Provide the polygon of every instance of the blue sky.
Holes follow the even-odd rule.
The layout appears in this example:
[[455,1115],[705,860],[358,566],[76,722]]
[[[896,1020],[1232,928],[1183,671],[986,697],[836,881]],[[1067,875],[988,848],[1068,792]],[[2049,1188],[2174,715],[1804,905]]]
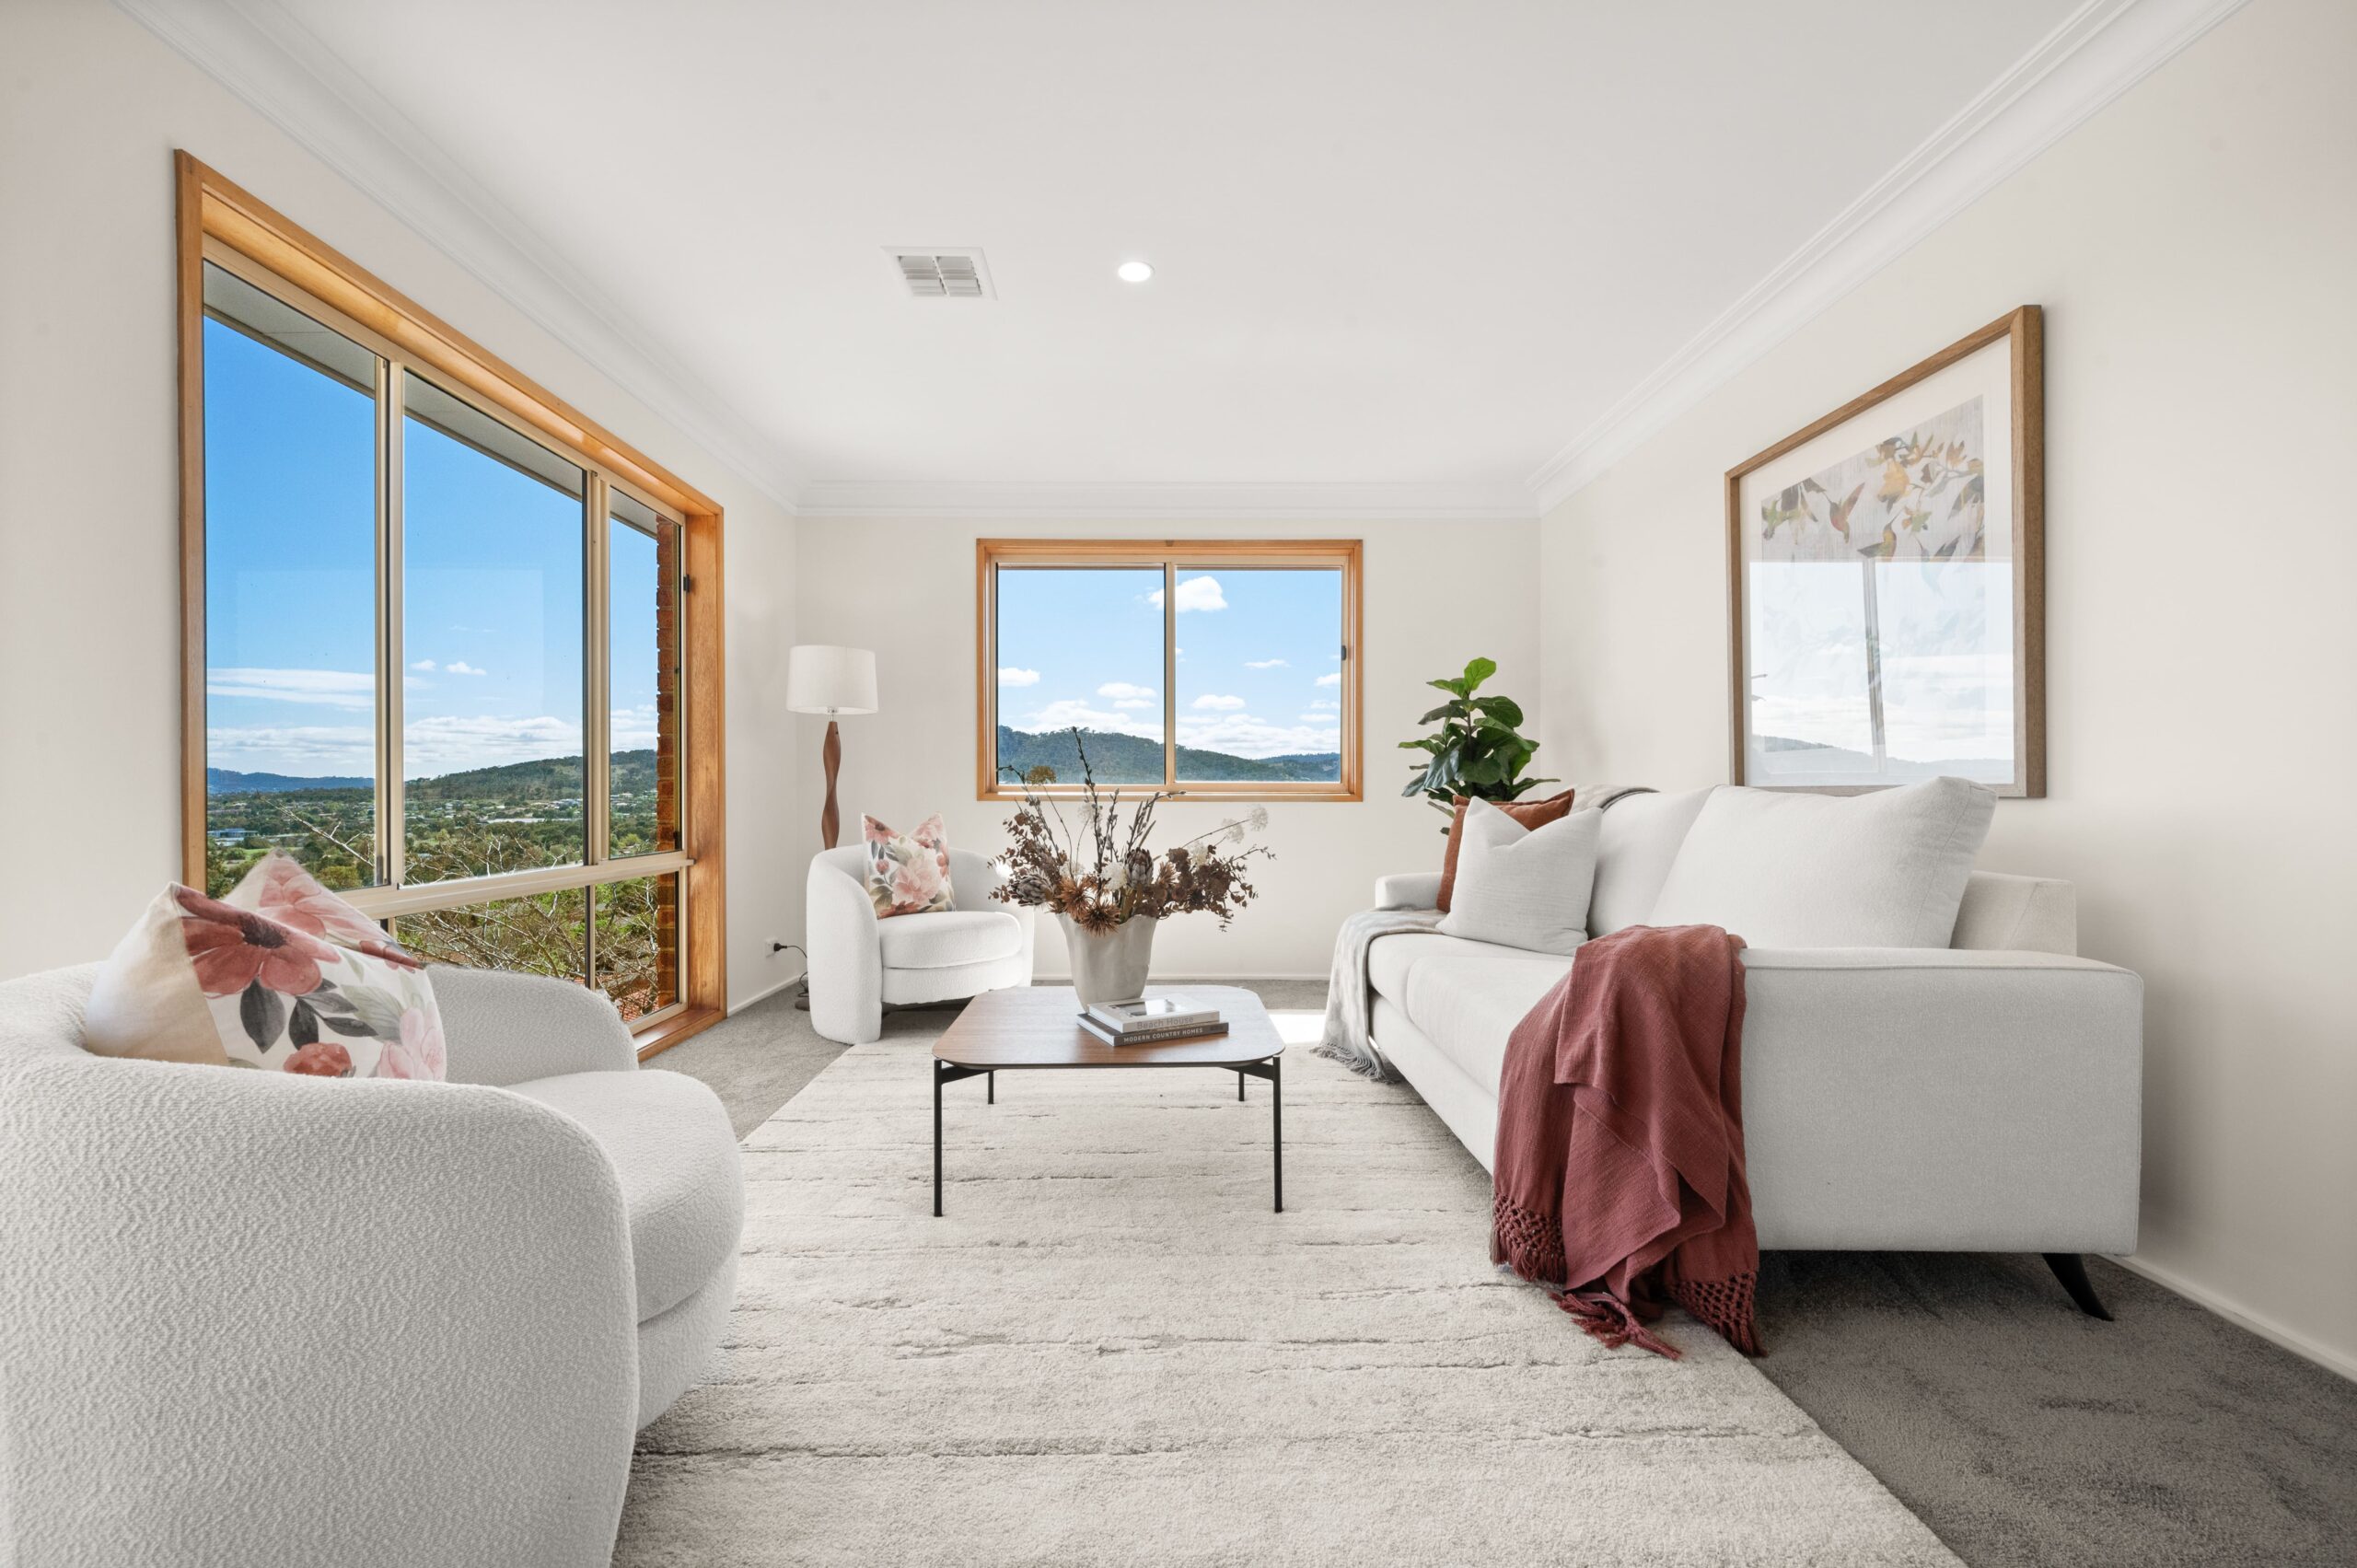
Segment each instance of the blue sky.
[[[207,508],[207,719],[211,766],[307,775],[374,772],[374,443],[371,399],[214,320],[205,323]],[[580,751],[583,706],[581,511],[579,501],[412,421],[405,431],[404,677],[405,774],[415,777]],[[654,744],[656,548],[651,538],[611,524],[612,735],[618,751]]]
[[[1216,568],[1178,572],[1176,694],[1178,738],[1183,744],[1249,758],[1340,749],[1341,574],[1332,570]],[[1076,726],[1162,738],[1162,573],[1156,569],[1002,568],[999,575],[997,676],[1000,723],[1030,732]]]

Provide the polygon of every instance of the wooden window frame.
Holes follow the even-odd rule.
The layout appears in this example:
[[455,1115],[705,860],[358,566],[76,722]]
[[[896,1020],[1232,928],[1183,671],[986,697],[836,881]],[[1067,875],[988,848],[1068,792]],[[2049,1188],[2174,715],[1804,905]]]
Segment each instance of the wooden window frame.
[[[1165,585],[1164,644],[1162,691],[1165,770],[1163,789],[1188,798],[1211,800],[1359,802],[1364,798],[1362,700],[1363,541],[1358,540],[1195,540],[981,539],[977,540],[977,799],[986,801],[1020,800],[1023,787],[998,775],[995,742],[999,692],[995,676],[997,575],[998,567],[1162,567]],[[1176,583],[1182,571],[1286,567],[1340,570],[1342,581],[1341,712],[1341,779],[1337,783],[1255,781],[1225,784],[1181,781],[1177,778]],[[1049,793],[1076,791],[1077,782],[1059,782]]]
[[[207,831],[203,266],[210,260],[351,336],[389,363],[426,373],[481,411],[581,464],[589,477],[584,527],[609,528],[610,493],[627,494],[673,520],[680,536],[679,850],[609,860],[604,788],[610,761],[584,726],[585,834],[585,863],[435,883],[357,889],[350,900],[377,917],[677,873],[683,902],[678,1002],[633,1028],[643,1060],[726,1016],[723,520],[721,505],[183,150],[175,152],[176,264],[179,324],[182,879],[203,886]],[[585,704],[599,700],[605,681],[603,552],[585,543],[586,631],[596,656],[585,661]],[[398,660],[389,667],[381,627],[378,650],[379,726],[400,725]],[[380,493],[379,571],[399,540]],[[391,822],[378,821],[379,838],[400,843],[400,778],[393,778]],[[396,554],[389,588],[397,612],[400,586]],[[386,403],[379,388],[380,440]]]

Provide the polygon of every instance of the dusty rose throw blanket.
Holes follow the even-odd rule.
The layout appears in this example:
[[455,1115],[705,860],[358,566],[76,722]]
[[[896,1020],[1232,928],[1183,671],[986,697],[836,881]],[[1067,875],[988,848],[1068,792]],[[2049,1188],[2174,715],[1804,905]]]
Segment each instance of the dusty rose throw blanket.
[[1761,1353],[1752,1320],[1759,1252],[1744,1166],[1739,1067],[1745,998],[1740,939],[1714,926],[1632,927],[1581,946],[1573,968],[1512,1032],[1503,1070],[1495,1156],[1492,1258],[1526,1279],[1560,1288],[1559,1304],[1609,1347],[1631,1343],[1675,1359],[1679,1353],[1644,1326],[1658,1316],[1665,1295],[1748,1355]]

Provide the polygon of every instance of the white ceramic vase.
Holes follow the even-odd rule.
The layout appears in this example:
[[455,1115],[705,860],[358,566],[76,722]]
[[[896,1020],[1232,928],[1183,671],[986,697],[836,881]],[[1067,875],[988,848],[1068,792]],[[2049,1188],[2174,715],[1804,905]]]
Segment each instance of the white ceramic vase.
[[1064,930],[1074,986],[1082,1005],[1134,1000],[1142,996],[1149,974],[1154,930],[1158,922],[1149,918],[1132,918],[1102,934],[1088,933],[1062,912],[1057,917]]

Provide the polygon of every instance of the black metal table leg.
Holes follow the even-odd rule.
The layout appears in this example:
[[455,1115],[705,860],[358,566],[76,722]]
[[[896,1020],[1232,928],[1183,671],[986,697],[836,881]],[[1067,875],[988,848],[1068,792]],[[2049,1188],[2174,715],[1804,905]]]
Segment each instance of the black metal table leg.
[[943,1213],[943,1098],[945,1085],[978,1075],[990,1074],[990,1091],[994,1104],[994,1072],[986,1068],[959,1065],[935,1058],[933,1064],[934,1121],[934,1215],[939,1218]]
[[1247,1076],[1240,1069],[1237,1073],[1237,1092],[1239,1103],[1246,1100],[1246,1089]]
[[1274,1194],[1274,1212],[1283,1214],[1282,1117],[1282,1057],[1271,1061]]
[[986,1103],[992,1105],[995,1104],[995,1074],[993,1070],[987,1074],[986,1092]]

